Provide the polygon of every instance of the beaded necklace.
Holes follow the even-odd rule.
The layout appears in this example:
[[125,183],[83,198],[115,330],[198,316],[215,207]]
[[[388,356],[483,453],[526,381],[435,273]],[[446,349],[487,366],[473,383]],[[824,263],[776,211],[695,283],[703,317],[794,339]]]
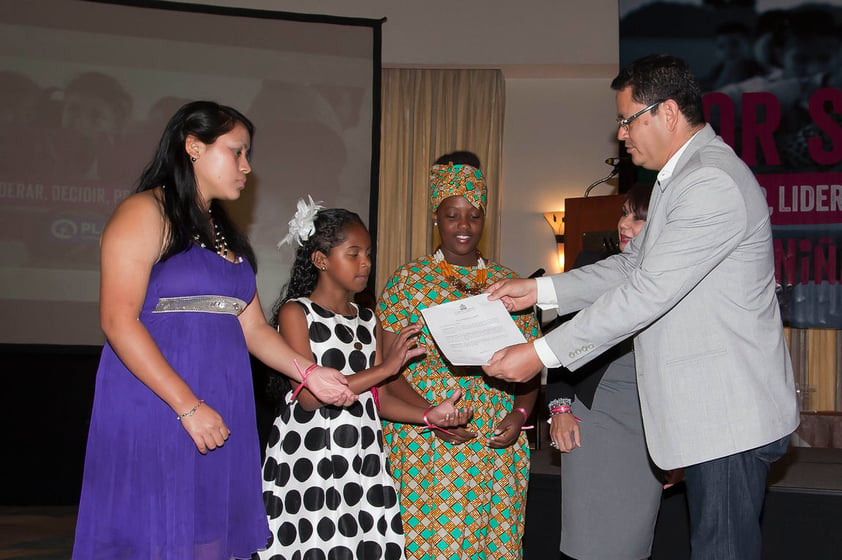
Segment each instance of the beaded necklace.
[[[217,254],[224,258],[227,258],[228,250],[228,245],[224,234],[221,230],[218,225],[213,219],[211,210],[209,207],[208,211],[214,231],[214,249]],[[199,233],[195,232],[193,238],[203,248],[207,248],[205,243],[201,239]]]
[[433,254],[433,259],[436,263],[438,269],[449,282],[450,286],[463,293],[474,295],[478,295],[482,293],[488,277],[488,272],[485,262],[477,250],[477,264],[476,287],[470,286],[457,276],[451,265],[447,262],[440,248]]

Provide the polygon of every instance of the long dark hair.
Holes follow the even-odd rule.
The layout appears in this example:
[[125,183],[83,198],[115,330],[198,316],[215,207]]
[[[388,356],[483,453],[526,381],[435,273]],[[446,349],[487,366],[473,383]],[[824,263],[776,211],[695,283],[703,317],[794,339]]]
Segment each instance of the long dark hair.
[[[185,149],[185,142],[188,136],[193,136],[205,144],[212,144],[221,136],[229,132],[240,122],[247,130],[250,137],[254,137],[254,125],[241,113],[233,108],[209,101],[195,101],[183,105],[170,119],[165,128],[153,158],[141,174],[137,192],[163,187],[163,211],[169,227],[162,260],[186,250],[194,240],[194,236],[207,247],[213,247],[214,234],[208,213],[201,209],[198,202],[198,191],[192,163]],[[214,199],[209,206],[214,222],[220,229],[233,253],[248,260],[256,271],[256,263],[254,253],[246,237],[239,232],[221,205]]]
[[350,224],[357,224],[365,228],[365,225],[358,214],[342,208],[320,209],[314,222],[314,233],[297,249],[289,281],[283,288],[278,298],[274,303],[270,323],[277,328],[279,310],[288,300],[299,297],[309,296],[316,287],[318,280],[318,271],[312,261],[312,255],[318,251],[327,256],[333,248],[343,243],[347,239],[345,231]]

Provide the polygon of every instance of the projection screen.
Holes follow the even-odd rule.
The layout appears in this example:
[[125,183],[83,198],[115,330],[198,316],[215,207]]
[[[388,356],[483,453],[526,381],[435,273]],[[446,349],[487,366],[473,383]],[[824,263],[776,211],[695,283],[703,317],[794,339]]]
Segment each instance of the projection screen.
[[299,198],[309,194],[326,205],[350,208],[369,222],[371,202],[376,198],[377,116],[379,109],[379,21],[321,17],[162,2],[102,2],[79,0],[0,1],[0,123],[0,315],[0,344],[102,345],[98,316],[98,241],[106,220],[119,202],[134,191],[141,169],[150,159],[167,119],[187,100],[209,99],[241,109],[256,125],[251,173],[241,200],[226,205],[255,247],[259,266],[258,291],[266,314],[286,280],[293,260],[293,248],[276,249]]

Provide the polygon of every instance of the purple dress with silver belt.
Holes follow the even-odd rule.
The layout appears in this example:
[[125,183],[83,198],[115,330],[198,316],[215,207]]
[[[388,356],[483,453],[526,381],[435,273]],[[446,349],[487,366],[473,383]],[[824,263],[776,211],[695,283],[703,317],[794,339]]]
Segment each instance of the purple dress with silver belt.
[[[237,314],[255,293],[255,275],[248,262],[231,263],[209,250],[193,245],[187,250],[153,266],[140,318],[166,359],[197,396],[220,414],[232,432],[225,445],[202,456],[173,411],[125,367],[108,343],[104,346],[97,376],[73,558],[89,560],[103,559],[220,560],[249,557],[252,552],[265,546],[269,533],[262,498],[259,449],[249,355]],[[205,299],[189,296],[218,296]]]

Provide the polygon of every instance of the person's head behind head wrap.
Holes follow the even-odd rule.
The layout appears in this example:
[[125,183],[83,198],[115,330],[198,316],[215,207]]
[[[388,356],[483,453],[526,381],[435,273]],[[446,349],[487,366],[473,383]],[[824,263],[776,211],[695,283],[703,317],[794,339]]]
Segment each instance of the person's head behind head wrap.
[[481,209],[485,214],[487,201],[487,190],[483,176],[479,168],[479,159],[474,153],[465,151],[446,154],[437,159],[430,172],[430,179],[432,212],[436,212],[442,201],[451,196],[462,196],[475,207]]

